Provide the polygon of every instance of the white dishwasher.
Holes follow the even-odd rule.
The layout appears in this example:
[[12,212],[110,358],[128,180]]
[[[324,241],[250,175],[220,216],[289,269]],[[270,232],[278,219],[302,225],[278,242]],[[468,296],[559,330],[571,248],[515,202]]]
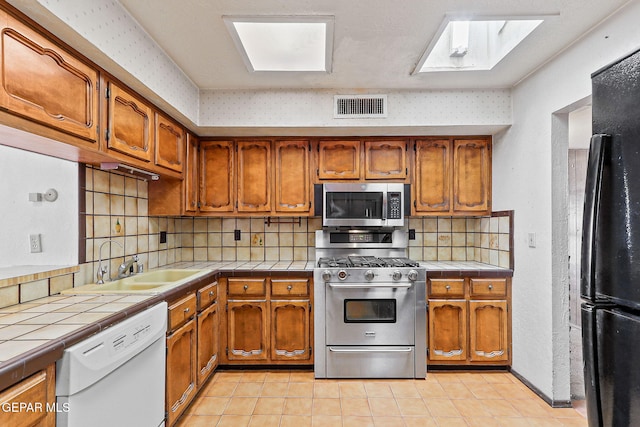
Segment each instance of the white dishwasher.
[[142,427],[147,426],[154,427],[163,426],[165,419],[165,381],[167,310],[167,302],[162,302],[115,325],[65,350],[62,358],[56,363],[57,427],[106,427],[121,426]]

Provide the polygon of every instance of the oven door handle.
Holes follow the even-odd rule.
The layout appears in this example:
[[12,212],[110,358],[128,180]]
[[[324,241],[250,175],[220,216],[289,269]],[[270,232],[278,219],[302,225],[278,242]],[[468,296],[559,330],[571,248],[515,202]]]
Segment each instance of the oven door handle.
[[340,289],[360,289],[367,288],[371,289],[388,288],[411,288],[414,284],[385,284],[383,285],[366,283],[358,284],[360,283],[352,284],[329,283],[329,287]]
[[337,353],[364,353],[362,352],[371,353],[379,353],[400,352],[404,353],[413,351],[413,347],[391,348],[370,348],[372,347],[364,348],[341,348],[329,347],[329,351]]

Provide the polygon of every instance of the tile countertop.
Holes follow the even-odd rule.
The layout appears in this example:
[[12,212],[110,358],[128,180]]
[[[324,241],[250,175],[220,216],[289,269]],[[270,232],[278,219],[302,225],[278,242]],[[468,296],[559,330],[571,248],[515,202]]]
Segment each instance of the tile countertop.
[[[0,391],[62,357],[63,349],[163,300],[163,295],[61,295],[57,294],[26,303],[0,308]],[[210,269],[217,273],[275,272],[312,274],[316,262],[298,261],[235,262],[178,262],[161,268]],[[420,261],[421,266],[426,267],[429,275],[478,275],[511,276],[513,270],[476,262],[442,261]],[[30,270],[20,267],[20,277],[40,274],[48,275],[53,271],[74,272],[79,267],[57,267],[49,272],[44,265]],[[0,269],[0,281],[14,281],[10,269]]]

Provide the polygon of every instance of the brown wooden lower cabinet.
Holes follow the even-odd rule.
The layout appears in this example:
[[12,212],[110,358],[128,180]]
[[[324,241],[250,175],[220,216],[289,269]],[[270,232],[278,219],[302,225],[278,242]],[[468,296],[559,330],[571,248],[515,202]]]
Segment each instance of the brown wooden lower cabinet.
[[202,386],[214,371],[219,362],[219,305],[216,300],[217,294],[217,283],[215,282],[198,290],[197,341],[197,385],[199,389]]
[[221,319],[221,347],[225,349],[221,354],[221,365],[271,365],[284,364],[311,365],[313,361],[312,353],[313,331],[311,312],[312,300],[312,279],[308,277],[231,277],[219,279],[220,292],[226,308]]
[[427,279],[427,297],[428,309],[427,364],[436,365],[491,365],[508,366],[511,362],[511,321],[509,310],[511,295],[509,278],[437,278]]
[[[0,408],[10,408],[0,410],[0,426],[23,427],[54,427],[56,424],[56,414],[55,403],[55,364],[51,364],[47,368],[42,370],[1,392],[0,393]],[[12,404],[19,405],[29,405],[34,410],[11,410]]]

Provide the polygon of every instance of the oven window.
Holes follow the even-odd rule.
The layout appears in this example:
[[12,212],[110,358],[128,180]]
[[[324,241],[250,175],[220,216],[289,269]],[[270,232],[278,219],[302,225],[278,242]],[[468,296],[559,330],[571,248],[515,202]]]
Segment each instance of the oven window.
[[344,323],[396,323],[396,299],[346,299],[344,302]]
[[374,219],[381,219],[383,211],[383,192],[328,192],[326,195],[326,201],[325,212],[326,218],[366,219],[371,218]]

